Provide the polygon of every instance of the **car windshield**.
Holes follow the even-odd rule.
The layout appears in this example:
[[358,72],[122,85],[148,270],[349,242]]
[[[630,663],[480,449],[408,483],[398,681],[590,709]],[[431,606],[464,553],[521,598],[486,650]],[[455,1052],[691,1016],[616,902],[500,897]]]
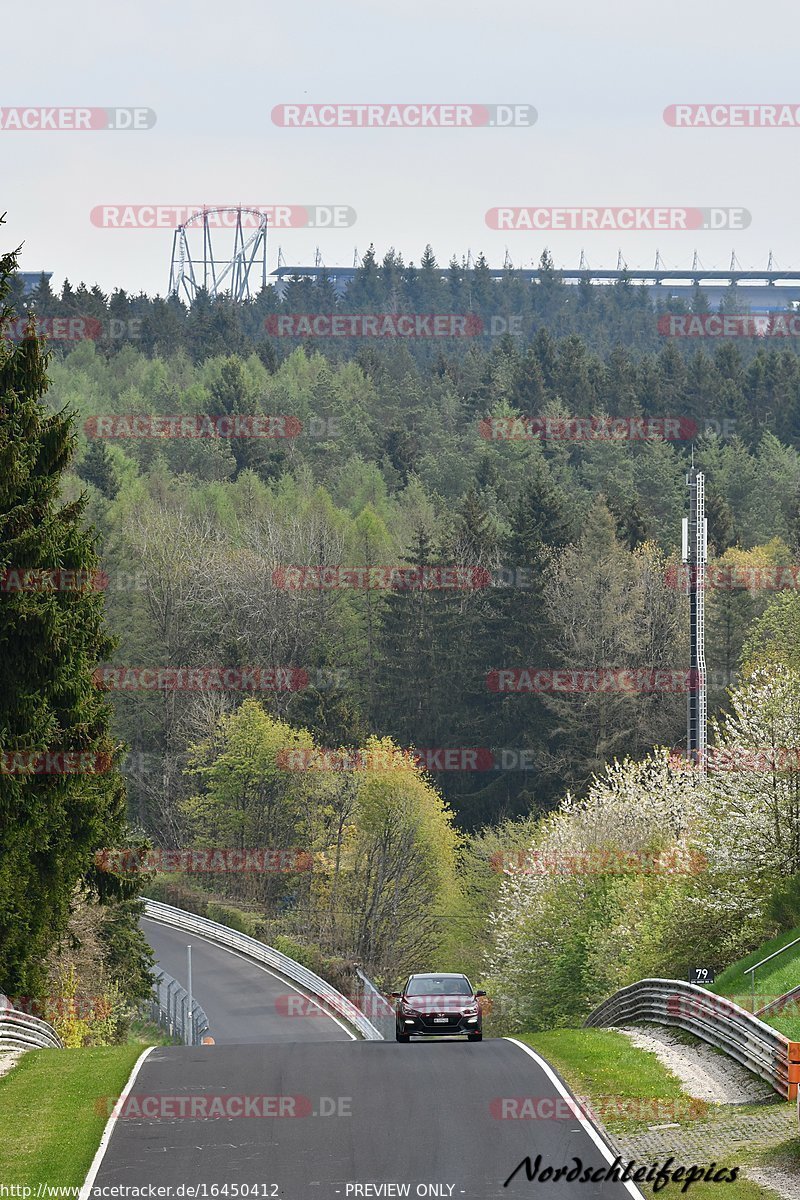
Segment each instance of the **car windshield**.
[[410,996],[441,996],[454,995],[463,996],[472,994],[471,988],[465,976],[449,977],[431,977],[420,977],[410,980],[405,993]]

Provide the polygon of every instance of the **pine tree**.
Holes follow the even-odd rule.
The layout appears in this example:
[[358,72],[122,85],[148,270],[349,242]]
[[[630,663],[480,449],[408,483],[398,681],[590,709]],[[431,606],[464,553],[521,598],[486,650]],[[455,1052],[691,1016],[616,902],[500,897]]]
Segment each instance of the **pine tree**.
[[86,454],[82,462],[75,468],[79,477],[92,484],[109,500],[115,499],[120,487],[116,474],[111,456],[103,442],[98,439],[93,439],[90,443]]
[[[118,771],[110,767],[116,750],[109,729],[110,709],[93,680],[93,668],[110,656],[113,646],[103,628],[103,594],[87,585],[22,591],[10,583],[16,571],[77,571],[90,577],[99,564],[90,535],[80,526],[86,498],[60,507],[61,477],[73,454],[74,438],[71,413],[50,413],[42,399],[47,389],[46,362],[39,339],[29,335],[16,348],[0,347],[0,575],[7,581],[0,593],[0,751],[6,764],[12,752],[85,752],[97,772],[36,772],[3,766],[0,782],[0,992],[35,994],[45,955],[66,924],[73,892],[80,879],[98,878],[92,861],[96,852],[121,837],[124,823],[124,792]],[[7,291],[8,276],[16,265],[14,254],[0,258],[0,305]]]
[[[209,389],[212,402],[212,415],[253,415],[258,409],[256,398],[246,376],[242,360],[237,356],[231,356],[223,362],[217,379],[213,381]],[[230,449],[236,463],[237,475],[246,470],[253,470],[265,480],[279,473],[287,454],[281,441],[245,436],[230,438]]]
[[534,415],[540,412],[545,399],[545,391],[543,375],[539,360],[530,347],[518,365],[512,398],[513,402],[518,409],[525,413]]
[[52,290],[49,277],[45,272],[42,272],[38,281],[31,294],[34,309],[42,315],[49,315],[53,312],[56,302],[56,298]]
[[[442,589],[424,586],[398,587],[387,594],[382,621],[379,655],[380,665],[378,709],[381,729],[406,746],[427,747],[447,746],[453,735],[453,679],[461,675],[458,658],[459,597]],[[421,571],[443,563],[426,530],[420,527],[415,532],[406,556],[409,570]]]
[[[629,669],[660,670],[685,661],[686,647],[682,645],[683,609],[682,596],[665,584],[662,560],[641,550],[631,554],[618,541],[612,515],[601,496],[597,498],[586,518],[578,541],[558,555],[546,587],[545,608],[551,630],[552,665],[578,671]],[[562,786],[581,789],[603,764],[624,753],[639,754],[654,744],[673,744],[683,728],[685,697],[656,691],[631,694],[613,688],[572,694],[552,693],[543,697],[553,735],[548,746],[551,767]]]
[[707,483],[705,489],[705,506],[707,525],[707,536],[709,552],[719,556],[733,544],[734,530],[733,518],[729,505],[717,487]]
[[[487,678],[491,670],[536,668],[550,665],[554,629],[545,607],[545,593],[552,566],[552,552],[567,545],[575,534],[567,496],[553,483],[545,465],[539,463],[512,508],[510,530],[501,547],[501,579],[490,595],[491,608],[480,643],[484,656],[484,702],[474,731],[481,744],[527,754],[532,761],[541,760],[550,737],[551,720],[540,696],[489,694]],[[479,814],[486,821],[500,808],[508,815],[526,810],[532,802],[528,773],[500,770],[483,795],[484,811]],[[547,803],[553,782],[536,775],[536,803]]]

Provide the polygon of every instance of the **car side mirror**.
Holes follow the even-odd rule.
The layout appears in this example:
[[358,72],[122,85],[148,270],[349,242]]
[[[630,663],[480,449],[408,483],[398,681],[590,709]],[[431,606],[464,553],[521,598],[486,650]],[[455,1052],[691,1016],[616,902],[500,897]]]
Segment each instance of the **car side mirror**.
[[474,993],[476,997],[485,997],[487,994],[485,990],[478,990]]
[[390,994],[392,998],[396,999],[400,999],[402,997],[402,993],[398,992],[391,992]]

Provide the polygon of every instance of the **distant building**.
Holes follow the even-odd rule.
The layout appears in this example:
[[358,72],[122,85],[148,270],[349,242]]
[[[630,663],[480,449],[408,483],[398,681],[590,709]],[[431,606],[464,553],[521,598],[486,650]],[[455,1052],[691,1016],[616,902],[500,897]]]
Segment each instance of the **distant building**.
[[[764,312],[787,309],[793,304],[800,303],[800,272],[771,270],[679,270],[656,268],[652,270],[636,269],[594,269],[581,267],[577,269],[557,269],[552,273],[566,284],[575,285],[581,282],[608,286],[625,281],[645,287],[653,303],[675,299],[691,304],[698,289],[712,308],[735,299],[737,305]],[[270,273],[279,296],[283,297],[288,281],[293,277],[313,280],[323,275],[328,278],[337,296],[342,297],[359,270],[354,266],[293,266],[283,263]],[[542,272],[537,268],[521,268],[489,267],[489,275],[496,283],[509,274],[526,283],[538,281]],[[449,268],[437,267],[438,274],[444,280],[448,280]]]

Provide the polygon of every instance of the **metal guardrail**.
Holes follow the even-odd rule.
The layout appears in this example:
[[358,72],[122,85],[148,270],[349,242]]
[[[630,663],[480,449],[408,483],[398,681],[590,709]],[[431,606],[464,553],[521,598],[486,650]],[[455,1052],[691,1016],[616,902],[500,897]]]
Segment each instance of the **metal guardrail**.
[[755,971],[768,962],[779,956],[789,949],[800,943],[800,938],[796,938],[779,949],[752,966],[745,969],[744,974],[750,973],[751,977],[751,992],[752,1008],[755,1012]]
[[367,1040],[384,1040],[380,1031],[349,999],[316,974],[274,948],[213,921],[160,902],[143,897],[146,917],[189,933],[196,934],[263,964],[302,986],[321,1002],[326,1011],[342,1018]]
[[621,990],[602,1003],[585,1022],[586,1026],[603,1026],[622,1025],[644,1020],[682,1028],[719,1049],[771,1084],[775,1090],[789,1100],[797,1097],[800,1078],[800,1042],[793,1042],[726,997],[716,995],[699,986],[676,980],[655,978],[642,980]]
[[[800,984],[779,996],[773,999],[765,1005],[755,1011],[756,1017],[762,1017],[766,1015],[772,1015],[779,1016],[783,1013],[785,1009],[791,1005],[793,1001],[800,999]],[[797,1007],[793,1005],[794,1009],[793,1015],[797,1015]]]
[[159,968],[154,968],[152,972],[154,979],[153,997],[150,1003],[150,1018],[172,1036],[177,1037],[186,1045],[199,1045],[210,1029],[206,1013],[196,1001],[192,1000],[190,1005],[188,992],[181,984]]
[[53,1027],[44,1020],[14,1009],[7,998],[0,994],[0,1049],[57,1048],[63,1048],[63,1043]]
[[358,993],[356,997],[357,1006],[372,1022],[380,1032],[384,1040],[393,1040],[396,1032],[396,1015],[394,1006],[378,989],[365,973],[357,966],[356,973],[359,982]]

